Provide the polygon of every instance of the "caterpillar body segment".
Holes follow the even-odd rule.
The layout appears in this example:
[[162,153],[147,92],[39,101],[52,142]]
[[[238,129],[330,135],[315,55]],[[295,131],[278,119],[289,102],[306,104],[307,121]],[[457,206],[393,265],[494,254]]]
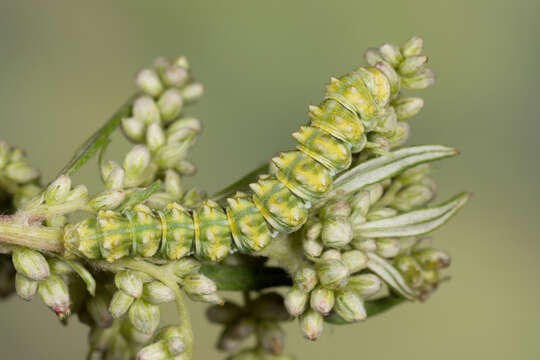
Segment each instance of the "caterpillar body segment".
[[83,257],[113,261],[125,256],[158,257],[172,260],[193,254],[201,260],[220,261],[234,249],[246,252],[258,251],[267,246],[275,232],[286,233],[294,232],[304,225],[308,218],[308,210],[312,202],[321,199],[331,191],[334,176],[350,167],[353,155],[368,146],[368,133],[381,133],[395,127],[397,120],[389,115],[393,110],[389,104],[397,83],[392,77],[396,73],[383,68],[375,67],[362,67],[338,79],[333,78],[326,89],[326,95],[319,106],[309,106],[310,124],[299,129],[293,136],[298,142],[296,150],[283,153],[272,159],[277,170],[274,175],[263,175],[255,182],[250,184],[251,194],[238,193],[228,200],[225,208],[210,200],[206,201],[196,209],[189,210],[173,202],[157,212],[141,204],[124,212],[102,211],[97,216],[65,228],[65,242],[67,250]]

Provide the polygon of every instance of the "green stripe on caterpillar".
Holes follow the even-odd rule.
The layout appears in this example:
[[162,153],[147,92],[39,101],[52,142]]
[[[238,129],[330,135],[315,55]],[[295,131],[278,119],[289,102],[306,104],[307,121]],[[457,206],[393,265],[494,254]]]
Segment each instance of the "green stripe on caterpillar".
[[[362,151],[369,144],[367,133],[388,130],[377,128],[391,109],[391,100],[396,99],[403,73],[398,74],[401,65],[410,57],[418,56],[418,41],[415,41],[416,50],[405,49],[397,56],[391,50],[400,51],[394,47],[382,46],[379,53],[367,57],[370,64],[375,56],[381,57],[374,67],[362,67],[338,79],[332,78],[323,101],[319,106],[310,106],[309,113],[311,123],[293,134],[298,143],[297,150],[283,153],[272,159],[277,169],[275,175],[262,175],[257,182],[250,184],[252,194],[239,194],[227,200],[228,205],[225,209],[212,201],[207,201],[192,212],[173,202],[160,211],[153,211],[142,204],[122,213],[103,211],[95,217],[67,227],[65,233],[65,243],[68,251],[88,258],[112,261],[126,256],[161,257],[168,259],[177,259],[192,253],[202,259],[216,261],[223,259],[234,246],[243,251],[258,251],[269,243],[274,232],[289,233],[296,231],[307,221],[308,210],[312,202],[325,197],[332,189],[334,176],[350,167],[353,154]],[[415,83],[411,78],[418,75],[407,70],[407,78],[403,78],[405,84]]]

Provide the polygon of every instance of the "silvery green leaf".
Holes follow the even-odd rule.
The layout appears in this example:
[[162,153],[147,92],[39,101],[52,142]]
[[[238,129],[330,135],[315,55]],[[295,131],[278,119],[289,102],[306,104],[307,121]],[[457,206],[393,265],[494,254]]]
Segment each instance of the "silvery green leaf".
[[355,236],[361,236],[367,238],[394,237],[400,237],[415,236],[428,233],[436,229],[447,221],[467,202],[471,195],[468,193],[460,193],[453,198],[435,207],[430,207],[383,219],[364,223],[357,225],[354,229]]
[[88,291],[93,297],[95,294],[96,286],[96,282],[94,278],[90,272],[80,263],[76,261],[65,260],[81,278],[85,283]]
[[454,156],[458,154],[456,149],[440,145],[425,145],[405,148],[392,152],[387,156],[382,156],[362,163],[345,172],[335,179],[333,190],[326,199],[341,195],[345,195],[356,191],[368,185],[374,184],[394,176],[409,168],[420,164]]
[[372,253],[368,253],[368,263],[367,268],[377,275],[391,287],[391,288],[404,297],[410,300],[416,299],[417,295],[414,290],[409,287],[403,277],[392,265],[382,258]]

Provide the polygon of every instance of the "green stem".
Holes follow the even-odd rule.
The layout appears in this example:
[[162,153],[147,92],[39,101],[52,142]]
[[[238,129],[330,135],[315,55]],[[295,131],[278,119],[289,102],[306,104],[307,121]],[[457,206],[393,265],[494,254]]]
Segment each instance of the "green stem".
[[58,253],[63,253],[64,249],[63,244],[63,229],[29,225],[23,222],[18,222],[16,217],[10,216],[0,220],[0,242],[23,246],[42,251],[48,251]]

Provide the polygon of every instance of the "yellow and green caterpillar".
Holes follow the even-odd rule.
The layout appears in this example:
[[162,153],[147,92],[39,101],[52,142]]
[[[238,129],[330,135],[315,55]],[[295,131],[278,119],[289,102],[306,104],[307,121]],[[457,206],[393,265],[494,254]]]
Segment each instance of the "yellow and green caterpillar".
[[152,257],[157,256],[171,260],[192,254],[203,260],[219,261],[225,257],[234,246],[243,251],[258,251],[270,242],[273,232],[288,233],[294,232],[306,222],[311,202],[325,196],[331,190],[334,176],[351,165],[352,154],[361,151],[367,144],[366,133],[377,127],[377,118],[388,108],[391,95],[396,92],[390,76],[376,67],[362,67],[338,79],[333,78],[326,89],[326,95],[320,106],[311,106],[309,112],[311,123],[293,134],[298,143],[297,150],[283,153],[272,159],[277,168],[276,175],[263,175],[254,183],[250,184],[251,194],[238,194],[227,200],[228,205],[225,209],[212,201],[206,201],[197,209],[189,210],[175,203],[170,204],[158,212],[141,204],[121,213],[110,211],[100,211],[97,216],[65,228],[65,246],[68,251],[87,258],[113,260],[128,256]]

